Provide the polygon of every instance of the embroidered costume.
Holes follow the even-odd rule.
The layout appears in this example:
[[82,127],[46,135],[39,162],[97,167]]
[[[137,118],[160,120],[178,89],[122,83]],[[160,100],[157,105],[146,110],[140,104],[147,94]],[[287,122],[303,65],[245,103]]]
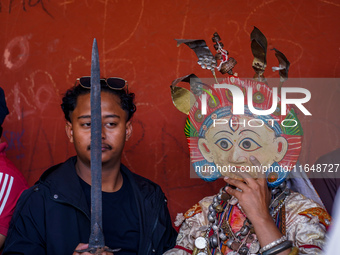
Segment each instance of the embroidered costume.
[[[330,218],[326,211],[318,204],[298,193],[292,192],[288,197],[285,203],[284,209],[279,213],[284,214],[285,222],[281,222],[283,217],[280,214],[277,224],[283,226],[288,239],[293,241],[293,245],[299,248],[301,254],[321,254],[321,248],[324,244],[326,229],[330,222]],[[165,255],[184,255],[191,254],[195,248],[195,240],[204,233],[205,227],[209,225],[208,217],[210,204],[214,201],[212,196],[203,199],[184,214],[178,214],[176,225],[180,227],[175,248],[165,253]],[[227,212],[227,219],[230,226],[232,226],[232,230],[235,234],[241,229],[246,218],[237,205],[233,205]],[[228,246],[220,244],[221,250],[223,254],[227,254],[232,251]],[[256,240],[256,234],[252,234],[252,237],[248,239],[247,247],[250,248],[252,244],[250,241]],[[222,226],[225,225],[225,222],[221,222]],[[224,201],[224,208],[226,203]]]
[[[180,229],[175,248],[167,251],[166,255],[180,255],[184,254],[203,255],[239,255],[257,254],[270,255],[289,250],[291,255],[298,254],[319,254],[324,244],[326,230],[331,220],[305,174],[290,173],[297,166],[302,143],[303,130],[294,108],[282,103],[280,98],[282,84],[288,77],[289,62],[283,54],[275,49],[275,54],[279,61],[279,67],[273,67],[280,72],[280,88],[270,88],[263,75],[267,64],[266,60],[267,42],[265,36],[256,27],[251,34],[251,44],[254,57],[253,66],[256,73],[255,80],[241,79],[231,71],[236,63],[223,48],[220,38],[216,32],[212,38],[217,54],[213,57],[204,40],[176,40],[180,43],[184,43],[194,50],[198,58],[198,64],[211,71],[215,79],[213,82],[203,82],[193,74],[175,80],[171,87],[173,103],[181,111],[188,114],[185,128],[185,132],[190,150],[191,161],[196,174],[205,181],[213,181],[222,176],[240,180],[237,184],[253,191],[240,173],[246,172],[253,181],[263,177],[259,172],[264,172],[268,189],[272,193],[268,211],[272,219],[266,217],[268,224],[276,225],[277,229],[268,231],[252,218],[262,232],[268,235],[274,232],[283,236],[272,242],[261,246],[252,223],[242,209],[236,196],[231,195],[223,188],[214,196],[204,198],[183,215],[179,213],[175,223]],[[177,86],[180,81],[190,81],[191,92]],[[218,81],[215,72],[216,67],[222,74],[229,73],[229,78]],[[262,166],[254,166],[249,158],[254,156]],[[237,186],[233,194],[244,192]],[[258,210],[258,215],[265,212]],[[221,61],[217,68],[217,60]]]

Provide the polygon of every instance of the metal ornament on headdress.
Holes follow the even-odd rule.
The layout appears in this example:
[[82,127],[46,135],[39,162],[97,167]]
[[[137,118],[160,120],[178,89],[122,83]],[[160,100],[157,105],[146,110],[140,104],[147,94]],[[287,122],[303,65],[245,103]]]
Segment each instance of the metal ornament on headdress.
[[226,74],[227,73],[231,75],[233,75],[233,70],[232,70],[237,63],[235,59],[231,57],[228,57],[228,52],[224,49],[223,48],[224,46],[218,33],[216,31],[213,35],[212,40],[215,44],[214,43],[214,47],[217,52],[216,56],[215,54],[215,59],[220,61],[220,63],[218,67],[217,68],[222,74]]
[[[217,53],[214,57],[204,40],[198,40],[176,39],[178,46],[183,43],[185,44],[194,51],[198,58],[197,63],[204,69],[212,70],[211,71],[217,83],[218,83],[215,72],[215,68],[223,74],[227,73],[233,75],[233,69],[237,62],[234,58],[228,56],[228,52],[223,49],[224,46],[219,35],[216,31],[213,35],[212,40],[215,44],[214,43],[214,47]],[[171,87],[171,94],[173,103],[179,111],[188,114],[191,108],[195,101],[195,96],[197,97],[201,96],[203,90],[202,82],[195,74],[191,74],[186,76],[181,77],[173,81]],[[177,84],[181,82],[186,82],[190,83],[190,91],[182,87],[178,87]],[[217,65],[217,61],[221,61],[218,67]],[[214,100],[215,104],[217,102]]]
[[280,77],[279,94],[280,94],[283,83],[288,79],[288,72],[290,64],[290,63],[283,53],[274,48],[271,50],[275,50],[275,55],[279,62],[279,66],[277,67],[272,67],[273,72],[277,71],[278,69]]
[[255,26],[251,34],[251,48],[254,58],[252,65],[252,66],[255,71],[257,76],[253,77],[257,80],[260,81],[265,81],[264,78],[263,74],[267,65],[266,61],[267,45],[267,40],[263,33],[257,28]]
[[100,74],[100,70],[98,48],[96,39],[94,39],[92,48],[91,71],[91,90],[90,94],[91,108],[91,231],[88,248],[83,250],[75,250],[80,253],[89,252],[93,254],[101,254],[105,251],[110,252],[118,252],[120,249],[113,250],[109,248],[105,247],[104,237],[102,229],[102,154],[101,149],[102,139],[101,134],[102,130],[101,109],[101,97]]
[[198,62],[197,63],[204,69],[212,70],[211,71],[216,80],[215,71],[215,69],[217,65],[217,62],[215,58],[211,52],[206,44],[205,40],[192,40],[180,39],[176,39],[177,43],[177,47],[178,46],[183,43],[185,44],[193,50],[196,54],[198,58]]
[[[202,83],[200,79],[195,75],[193,74],[189,74],[191,75],[184,76],[177,79],[173,81],[170,87],[171,89],[171,95],[173,103],[178,110],[186,114],[186,116],[189,112],[193,104],[196,100],[194,94],[199,97],[202,93]],[[190,83],[191,91],[182,87],[178,87],[177,84],[181,82],[185,82]]]

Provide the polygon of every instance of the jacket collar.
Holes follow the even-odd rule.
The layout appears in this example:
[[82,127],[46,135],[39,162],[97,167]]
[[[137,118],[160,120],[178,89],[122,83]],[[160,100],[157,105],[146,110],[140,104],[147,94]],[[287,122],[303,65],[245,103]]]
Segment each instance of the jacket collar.
[[80,183],[79,178],[76,172],[75,165],[77,158],[76,156],[70,158],[65,162],[61,164],[52,167],[43,173],[43,174],[38,182],[49,187],[51,199],[61,203],[67,203],[72,205],[76,207],[82,211],[90,218],[90,209],[87,204],[85,196]]

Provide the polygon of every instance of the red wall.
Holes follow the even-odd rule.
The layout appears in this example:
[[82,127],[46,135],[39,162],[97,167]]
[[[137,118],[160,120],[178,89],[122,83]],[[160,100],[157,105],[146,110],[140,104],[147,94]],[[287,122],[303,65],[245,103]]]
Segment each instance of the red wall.
[[[269,48],[275,47],[284,53],[291,62],[290,77],[314,78],[319,77],[340,78],[340,5],[338,0],[263,1],[187,0],[158,1],[154,0],[86,0],[82,1],[68,0],[53,1],[1,0],[0,19],[0,85],[4,88],[10,113],[3,126],[5,130],[3,139],[9,143],[8,155],[22,172],[32,186],[46,168],[62,161],[74,154],[73,148],[66,138],[64,129],[65,123],[60,106],[62,94],[72,85],[77,77],[89,75],[92,42],[94,37],[98,40],[102,76],[119,76],[128,80],[130,90],[136,93],[138,111],[134,118],[134,133],[132,139],[127,143],[122,161],[134,171],[160,184],[168,197],[171,214],[174,219],[177,212],[183,212],[204,196],[215,194],[224,182],[208,184],[198,179],[189,179],[189,154],[183,130],[186,116],[180,113],[172,104],[169,87],[172,80],[193,72],[202,77],[211,77],[210,73],[197,65],[194,53],[185,46],[177,47],[174,38],[205,39],[214,54],[212,35],[216,30],[220,35],[227,51],[239,62],[234,70],[242,77],[252,77],[254,73],[251,66],[252,58],[249,35],[255,25],[267,36]],[[302,163],[313,163],[319,156],[340,146],[340,121],[338,116],[340,87],[339,83],[332,86],[322,84],[306,85],[312,94],[312,100],[305,106],[313,113],[312,117],[306,117],[300,114],[305,132],[304,145],[300,159]],[[279,77],[269,69],[278,64],[273,53],[269,52],[266,77]]]

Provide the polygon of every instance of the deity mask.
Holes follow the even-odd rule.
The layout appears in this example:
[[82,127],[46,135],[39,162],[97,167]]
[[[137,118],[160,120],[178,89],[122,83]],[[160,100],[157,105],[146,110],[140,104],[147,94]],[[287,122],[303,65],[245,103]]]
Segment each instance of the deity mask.
[[[243,93],[244,105],[244,114],[233,114],[235,107],[232,102],[243,98],[238,98],[227,88],[217,88],[215,84],[204,84],[194,75],[187,76],[176,80],[171,86],[174,105],[180,110],[188,114],[185,129],[185,134],[187,138],[190,151],[191,162],[197,175],[205,181],[214,181],[222,175],[234,178],[240,178],[237,172],[242,171],[249,173],[253,178],[257,178],[259,169],[254,168],[249,160],[249,156],[255,156],[262,165],[262,169],[266,172],[268,187],[276,187],[284,181],[297,162],[301,149],[303,131],[300,123],[293,108],[287,107],[285,112],[281,114],[279,95],[274,103],[273,90],[266,84],[263,75],[266,60],[258,60],[253,62],[253,66],[258,76],[255,80],[240,79],[236,76],[232,75],[218,83],[219,87],[225,84],[233,86]],[[179,81],[188,81],[191,77],[191,92],[176,86]],[[261,111],[271,109],[273,105],[275,110],[271,113],[266,115],[252,114],[251,108]],[[281,84],[287,77],[288,61],[284,71],[280,70]],[[215,76],[214,70],[218,62],[213,62],[210,57],[211,64],[207,65]],[[248,93],[251,89],[251,101],[248,100]],[[228,58],[224,58],[224,64],[228,62]],[[205,106],[206,114],[201,112]],[[280,52],[281,60],[285,56]],[[232,67],[227,70],[232,74]],[[208,47],[204,46],[204,50],[206,53]],[[231,63],[236,64],[235,59]],[[203,40],[199,40],[201,45]],[[190,41],[192,49],[192,41]],[[220,68],[223,64],[223,59]]]

